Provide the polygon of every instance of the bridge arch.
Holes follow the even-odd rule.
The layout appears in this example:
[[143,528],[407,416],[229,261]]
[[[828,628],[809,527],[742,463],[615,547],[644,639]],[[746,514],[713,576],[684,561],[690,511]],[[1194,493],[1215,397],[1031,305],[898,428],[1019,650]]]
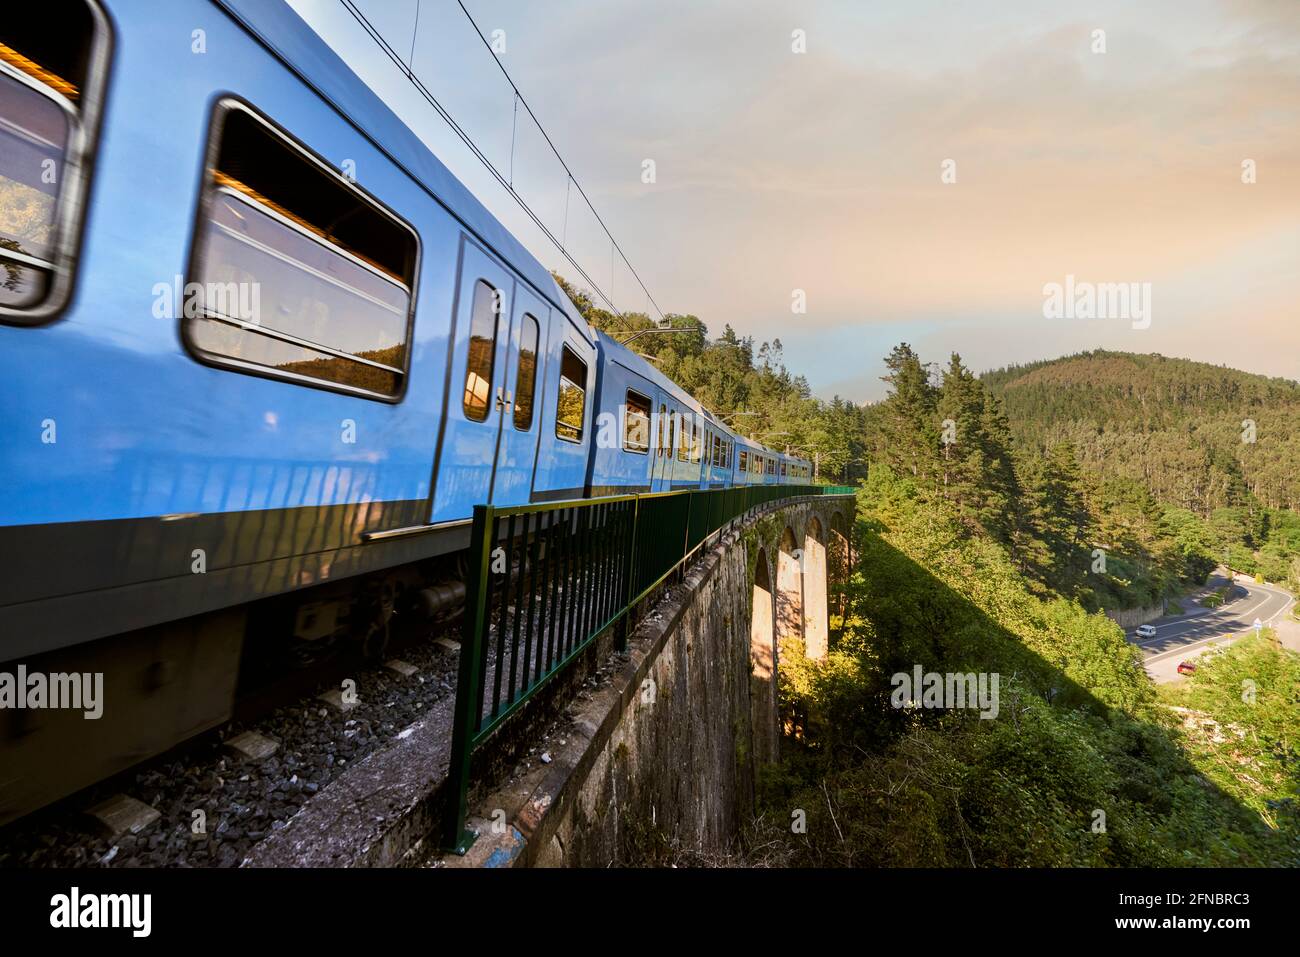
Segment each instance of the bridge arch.
[[782,535],[778,548],[776,583],[776,630],[778,651],[789,639],[803,640],[803,578],[801,566],[803,554],[793,531],[788,525]]
[[753,574],[750,651],[751,655],[750,706],[752,749],[756,763],[772,763],[778,758],[777,691],[778,657],[775,626],[775,599],[767,550],[759,547]]
[[844,618],[847,611],[847,583],[850,577],[852,560],[848,530],[848,522],[843,513],[834,510],[829,518],[830,531],[827,543],[829,588],[828,593],[828,611],[832,619],[831,635],[837,639],[842,631]]

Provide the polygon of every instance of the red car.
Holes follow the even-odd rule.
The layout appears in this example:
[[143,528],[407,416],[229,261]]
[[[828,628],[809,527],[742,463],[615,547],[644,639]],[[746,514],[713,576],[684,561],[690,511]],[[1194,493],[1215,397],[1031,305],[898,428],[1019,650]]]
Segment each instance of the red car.
[[1180,674],[1189,675],[1195,673],[1196,669],[1196,664],[1190,661],[1183,661],[1178,664],[1177,671]]

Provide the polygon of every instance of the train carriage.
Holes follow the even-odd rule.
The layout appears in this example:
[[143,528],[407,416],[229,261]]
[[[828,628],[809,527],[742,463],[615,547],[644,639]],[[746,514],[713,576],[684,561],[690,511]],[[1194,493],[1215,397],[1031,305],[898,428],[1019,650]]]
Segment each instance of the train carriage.
[[[41,749],[41,734],[14,739],[0,786],[0,821],[228,719],[246,638],[274,625],[304,639],[381,630],[403,601],[436,615],[455,602],[457,567],[475,504],[517,505],[633,491],[723,487],[740,481],[735,454],[742,441],[648,362],[589,327],[546,269],[281,0],[178,0],[164,5],[115,0],[47,0],[0,16],[0,374],[6,382],[0,413],[0,661],[26,660],[53,670],[105,670],[108,696],[134,702],[77,739],[82,752],[36,786],[20,770]],[[776,481],[777,455],[745,442],[746,461],[765,465],[743,481]],[[599,448],[599,412],[622,413],[613,449]]]

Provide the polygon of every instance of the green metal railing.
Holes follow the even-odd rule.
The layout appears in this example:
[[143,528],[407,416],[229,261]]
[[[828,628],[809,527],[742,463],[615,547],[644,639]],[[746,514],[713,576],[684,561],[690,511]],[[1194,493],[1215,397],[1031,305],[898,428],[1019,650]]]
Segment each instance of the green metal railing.
[[477,836],[465,827],[471,760],[475,750],[530,698],[604,632],[616,627],[616,648],[624,649],[630,620],[637,606],[693,557],[714,533],[750,510],[774,501],[801,496],[851,494],[856,490],[846,486],[763,485],[719,490],[687,490],[500,508],[475,506],[469,554],[465,608],[448,782],[449,794],[443,837],[445,845],[463,854]]

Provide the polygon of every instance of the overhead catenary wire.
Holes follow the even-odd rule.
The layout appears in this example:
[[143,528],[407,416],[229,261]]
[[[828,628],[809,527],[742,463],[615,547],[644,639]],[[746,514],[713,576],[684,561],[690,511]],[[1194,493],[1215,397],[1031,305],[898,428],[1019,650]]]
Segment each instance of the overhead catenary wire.
[[459,137],[491,173],[501,186],[514,197],[520,206],[539,229],[560,251],[565,258],[598,296],[616,313],[621,312],[546,226],[537,215],[515,191],[504,176],[481,150],[465,130],[459,126],[450,114],[407,65],[401,60],[400,56],[351,0],[340,0],[343,4],[390,59],[399,67],[421,96],[426,99]]
[[[615,239],[564,159],[501,61],[492,49],[491,44],[466,7],[463,0],[457,0],[458,5],[478,35],[494,61],[542,135],[546,142],[585,202],[596,220],[609,238],[614,248],[634,278],[644,291],[662,320],[664,315],[643,281]],[[611,284],[614,277],[611,273]]]
[[[405,61],[352,0],[339,0],[342,4],[380,48],[398,67],[415,89],[434,109],[498,182],[513,198],[542,233],[558,250],[597,297],[613,312],[621,316],[623,312],[612,300],[613,261],[611,267],[611,294],[607,294],[574,257],[567,247],[568,209],[570,192],[575,187],[618,254],[659,315],[661,323],[666,318],[641,278],[624,253],[523,95],[500,62],[487,39],[462,2],[458,4],[510,85],[515,97],[514,109],[516,114],[521,103],[566,173],[566,190],[563,238],[557,237],[513,187],[514,132],[513,128],[510,168],[506,174],[499,170],[464,128],[460,126],[414,71],[414,55],[416,37],[413,31],[410,57]],[[418,30],[420,4],[417,4],[415,30]]]

